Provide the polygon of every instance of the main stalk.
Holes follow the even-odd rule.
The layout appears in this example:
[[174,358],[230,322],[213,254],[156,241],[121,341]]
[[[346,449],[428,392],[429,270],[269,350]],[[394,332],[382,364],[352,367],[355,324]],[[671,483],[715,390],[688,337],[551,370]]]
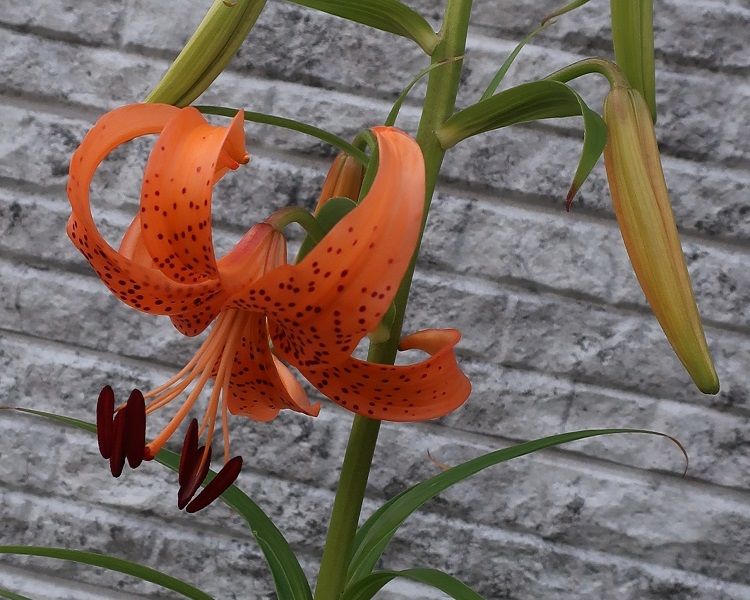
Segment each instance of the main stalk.
[[[337,600],[344,590],[348,566],[352,555],[352,548],[381,422],[355,415],[341,471],[341,476],[335,498],[315,594],[315,600]],[[424,155],[426,175],[425,209],[419,243],[394,300],[396,314],[387,342],[370,345],[368,360],[383,364],[393,364],[396,356],[421,238],[437,180],[445,153],[434,133],[453,113],[461,75],[462,61],[453,60],[430,71],[422,113],[416,138]],[[448,0],[440,33],[440,41],[432,56],[432,64],[464,55],[472,0]]]

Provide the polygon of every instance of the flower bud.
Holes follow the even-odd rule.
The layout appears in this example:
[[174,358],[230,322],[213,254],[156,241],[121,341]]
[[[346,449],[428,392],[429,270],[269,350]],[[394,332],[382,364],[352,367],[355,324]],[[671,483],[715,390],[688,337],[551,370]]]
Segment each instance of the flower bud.
[[164,103],[184,107],[200,96],[223,70],[249,33],[265,5],[266,0],[237,0],[233,3],[226,0],[214,0],[213,4],[194,33],[161,80],[147,97],[146,102]]
[[363,167],[357,159],[341,151],[336,157],[325,179],[315,210],[316,215],[330,198],[339,197],[346,197],[356,202],[359,196],[364,174]]
[[608,141],[604,151],[606,170],[615,212],[624,242],[636,276],[653,311],[674,350],[699,389],[705,393],[716,394],[719,389],[719,383],[707,345],[668,195],[649,108],[640,93],[632,88],[616,85],[605,99],[603,115],[608,128]]

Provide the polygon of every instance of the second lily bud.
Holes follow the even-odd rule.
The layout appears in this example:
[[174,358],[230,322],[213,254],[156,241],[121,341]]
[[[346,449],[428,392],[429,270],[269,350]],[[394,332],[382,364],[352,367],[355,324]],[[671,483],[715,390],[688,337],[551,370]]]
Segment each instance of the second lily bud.
[[322,187],[320,195],[315,208],[316,215],[328,201],[335,197],[346,197],[356,202],[359,197],[364,175],[364,169],[358,160],[344,152],[340,152],[336,157],[328,172]]
[[626,248],[636,275],[645,295],[669,342],[697,386],[703,393],[716,394],[719,389],[719,382],[706,341],[669,199],[649,108],[639,91],[617,84],[607,96],[604,106],[604,119],[607,125],[609,137],[604,153],[606,169],[615,212]]

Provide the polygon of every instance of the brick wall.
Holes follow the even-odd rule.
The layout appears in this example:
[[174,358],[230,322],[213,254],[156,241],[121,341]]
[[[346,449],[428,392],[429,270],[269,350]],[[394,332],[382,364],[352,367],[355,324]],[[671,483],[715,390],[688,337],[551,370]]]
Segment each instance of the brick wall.
[[[385,560],[387,567],[433,566],[456,574],[489,599],[750,599],[749,541],[750,293],[750,179],[748,6],[745,0],[656,1],[658,132],[679,227],[723,390],[717,397],[701,397],[672,355],[632,276],[611,210],[601,165],[583,189],[574,212],[565,214],[561,203],[581,145],[577,120],[547,122],[486,134],[449,153],[429,224],[407,326],[456,326],[465,332],[459,355],[476,388],[467,406],[439,422],[384,427],[368,492],[367,510],[437,470],[426,454],[451,464],[518,441],[573,429],[606,426],[649,427],[678,435],[692,456],[689,475],[681,479],[682,457],[667,441],[626,436],[581,442],[497,467],[432,501],[401,530]],[[122,390],[156,384],[182,364],[196,346],[163,320],[134,313],[109,295],[68,242],[63,229],[69,210],[63,191],[69,156],[96,117],[109,108],[142,98],[195,27],[207,2],[35,0],[2,11],[0,21],[0,403],[30,406],[92,419],[94,398],[104,381]],[[60,545],[116,553],[193,581],[219,598],[270,598],[270,576],[244,526],[221,505],[191,517],[175,511],[173,476],[152,464],[113,482],[90,436],[21,416],[0,414],[1,543]],[[410,43],[276,0],[270,0],[250,39],[204,100],[300,118],[347,136],[384,118],[398,91],[426,61]],[[239,481],[280,525],[311,575],[315,570],[351,416],[328,404],[316,421],[287,413],[269,425],[234,420],[232,432],[247,463]],[[216,237],[225,248],[255,220],[288,203],[311,206],[330,160],[330,149],[301,135],[248,125],[252,165],[226,178],[216,195]],[[41,599],[160,598],[155,588],[67,563],[4,557],[0,561],[0,585]],[[558,2],[477,0],[460,103],[476,97],[517,39]],[[525,50],[510,77],[515,82],[541,75],[583,56],[610,53],[606,3],[593,2],[548,30]],[[135,143],[113,154],[95,180],[95,217],[113,241],[135,210],[146,144]],[[429,589],[393,584],[382,598],[437,598]],[[597,107],[604,88],[595,80],[580,87]],[[404,109],[401,125],[413,131],[418,113],[414,103]],[[429,18],[440,16],[437,0],[414,1]]]

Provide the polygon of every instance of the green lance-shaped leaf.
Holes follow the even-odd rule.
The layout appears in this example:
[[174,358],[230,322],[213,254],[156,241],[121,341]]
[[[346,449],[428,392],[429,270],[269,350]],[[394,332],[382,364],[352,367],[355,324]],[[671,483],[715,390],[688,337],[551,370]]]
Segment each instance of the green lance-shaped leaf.
[[552,118],[583,116],[584,134],[582,153],[565,203],[568,207],[600,157],[606,144],[606,126],[600,116],[588,107],[584,101],[572,88],[561,82],[544,80],[523,84],[510,88],[474,104],[452,115],[436,133],[442,147],[446,150],[468,137],[514,124]]
[[687,462],[687,455],[681,444],[675,439],[663,433],[648,430],[632,429],[597,429],[565,433],[538,439],[489,453],[449,469],[404,491],[389,501],[379,509],[360,527],[355,538],[352,557],[346,581],[351,585],[369,576],[391,539],[403,522],[423,504],[448,488],[491,466],[550,447],[590,437],[620,433],[635,433],[655,435],[672,440],[682,450]]
[[396,578],[404,578],[431,586],[443,592],[455,600],[484,600],[481,596],[457,579],[439,570],[424,568],[415,568],[399,571],[378,571],[371,574],[358,581],[346,589],[341,597],[341,600],[370,600],[380,590],[391,581]]
[[108,555],[92,552],[51,547],[4,545],[0,547],[0,554],[8,554],[27,555],[72,561],[130,575],[139,579],[150,582],[194,600],[213,600],[212,596],[183,581],[146,566],[130,561]]
[[[313,600],[309,584],[299,563],[283,535],[261,508],[236,486],[232,485],[220,496],[221,500],[245,520],[262,551],[270,568],[279,600]],[[61,415],[32,409],[15,407],[17,411],[38,416],[78,428],[92,433],[96,433],[96,426],[92,423]],[[156,461],[166,466],[175,472],[179,472],[179,454],[163,448],[156,457]],[[203,485],[207,485],[217,474],[210,469]]]
[[522,39],[516,46],[506,59],[491,81],[487,88],[479,100],[485,100],[493,96],[513,63],[525,45],[533,39],[533,38],[554,21],[548,19]]
[[[342,138],[332,133],[317,127],[292,119],[258,112],[244,111],[244,117],[245,121],[270,125],[291,130],[314,137],[339,149],[358,159],[364,166],[369,162],[366,154]],[[206,105],[196,105],[195,108],[204,114],[210,114],[231,117],[235,116],[239,109]]]
[[550,13],[543,19],[541,24],[544,25],[560,16],[572,11],[588,3],[591,0],[573,0],[560,8],[555,10]]
[[405,87],[394,103],[384,123],[387,126],[394,126],[403,103],[415,85],[425,76],[435,69],[450,63],[463,60],[463,55],[431,64],[419,71]]
[[398,0],[289,0],[295,3],[356,22],[410,39],[417,43],[428,55],[432,54],[439,40],[438,36],[429,24],[421,15]]
[[194,33],[163,77],[146,99],[147,102],[167,103],[182,107],[187,105],[203,93],[226,66],[249,33],[265,5],[266,0],[214,0],[212,5]]
[[652,122],[656,122],[655,72],[653,20],[653,0],[611,0],[611,19],[615,61],[622,70],[631,86],[639,91],[648,104],[652,118]]
[[0,598],[7,600],[31,600],[30,598],[6,589],[0,588]]

